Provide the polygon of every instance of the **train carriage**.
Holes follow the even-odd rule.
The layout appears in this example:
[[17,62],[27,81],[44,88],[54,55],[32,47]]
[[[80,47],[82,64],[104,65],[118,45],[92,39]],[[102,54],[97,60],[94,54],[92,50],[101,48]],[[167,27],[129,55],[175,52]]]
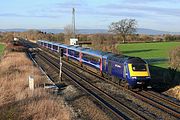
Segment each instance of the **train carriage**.
[[80,56],[80,52],[82,48],[78,46],[71,46],[68,48],[68,52],[69,56],[70,57],[75,60],[80,61],[81,57]]
[[102,74],[102,57],[104,53],[104,52],[96,50],[88,49],[83,49],[82,52],[82,63],[90,66],[98,70],[99,70],[100,74]]
[[37,43],[42,46],[44,47],[48,47],[48,41],[42,40],[38,40],[38,42]]
[[68,52],[68,48],[72,45],[59,44],[59,49],[63,49],[63,54],[65,57],[66,55],[67,61],[69,56]]
[[52,43],[52,50],[56,52],[59,52],[59,44],[57,43]]

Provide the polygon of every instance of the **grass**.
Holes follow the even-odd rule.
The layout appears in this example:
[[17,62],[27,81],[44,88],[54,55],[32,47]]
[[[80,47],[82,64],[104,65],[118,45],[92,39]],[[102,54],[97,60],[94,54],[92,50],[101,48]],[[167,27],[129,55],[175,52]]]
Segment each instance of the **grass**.
[[144,59],[147,59],[150,63],[151,64],[160,67],[167,68],[168,66],[168,61],[169,51],[178,46],[180,46],[180,42],[159,42],[157,43],[140,43],[126,44],[122,44],[118,45],[118,50],[122,52],[124,54],[129,56],[133,56],[140,57]]
[[5,48],[6,47],[2,44],[0,44],[0,56],[1,56]]

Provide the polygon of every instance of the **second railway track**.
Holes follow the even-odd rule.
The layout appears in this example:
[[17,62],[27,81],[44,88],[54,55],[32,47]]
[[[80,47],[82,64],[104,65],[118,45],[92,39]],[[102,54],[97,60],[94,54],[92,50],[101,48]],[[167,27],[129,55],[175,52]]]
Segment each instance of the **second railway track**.
[[[136,92],[128,90],[126,91],[128,92],[134,96],[142,100],[142,101],[146,102],[151,105],[152,105],[157,108],[163,111],[168,113],[173,116],[179,119],[180,118],[180,114],[179,109],[180,107],[178,102],[175,102],[166,97],[162,97],[162,95],[159,95],[151,91],[151,92],[144,91],[140,92]],[[91,74],[95,75],[95,76],[100,78],[101,79],[105,80],[105,81],[109,82],[111,81],[108,81],[108,80],[97,75],[93,73],[88,70],[85,70]],[[118,85],[111,82],[113,84],[118,87],[122,89],[125,89],[123,88],[120,86],[118,86]],[[58,61],[55,57],[54,57],[51,58],[55,60]],[[78,67],[80,66],[75,65]],[[82,69],[81,67],[80,69]]]

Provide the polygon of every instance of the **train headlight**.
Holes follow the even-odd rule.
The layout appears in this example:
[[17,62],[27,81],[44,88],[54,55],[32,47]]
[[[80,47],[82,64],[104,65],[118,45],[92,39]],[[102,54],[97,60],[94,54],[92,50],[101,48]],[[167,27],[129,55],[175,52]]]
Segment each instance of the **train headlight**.
[[137,79],[137,77],[132,77],[132,79]]

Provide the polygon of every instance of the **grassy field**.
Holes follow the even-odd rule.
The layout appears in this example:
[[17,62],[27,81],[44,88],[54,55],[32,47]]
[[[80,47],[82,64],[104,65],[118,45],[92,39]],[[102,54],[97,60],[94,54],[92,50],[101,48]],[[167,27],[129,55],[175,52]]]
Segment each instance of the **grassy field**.
[[5,47],[5,46],[1,44],[0,45],[0,57],[3,52]]
[[169,51],[176,47],[176,46],[180,46],[180,42],[162,42],[158,43],[142,43],[126,44],[122,44],[118,45],[118,50],[119,50],[124,54],[130,56],[135,56],[140,57],[147,60],[150,64],[160,67],[167,68],[168,66],[168,61]]

